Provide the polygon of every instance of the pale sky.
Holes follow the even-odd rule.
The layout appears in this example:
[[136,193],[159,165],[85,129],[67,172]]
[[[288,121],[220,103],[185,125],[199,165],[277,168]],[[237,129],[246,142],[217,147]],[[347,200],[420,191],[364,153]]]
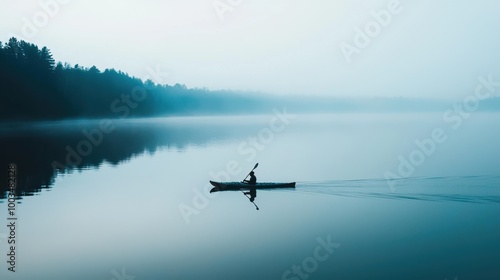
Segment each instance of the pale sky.
[[[498,34],[500,27],[500,1],[484,0],[473,1],[389,0],[218,0],[103,0],[99,1],[67,0],[0,0],[0,41],[5,42],[11,35],[51,49],[56,60],[89,67],[95,64],[99,69],[114,68],[141,78],[146,77],[148,67],[169,71],[168,84],[180,83],[192,87],[257,91],[282,94],[300,94],[345,97],[393,96],[435,98],[460,98],[473,92],[479,76],[492,75],[500,80],[500,42]],[[364,31],[367,26],[372,28],[370,42],[351,55],[349,63],[340,46],[342,42],[355,47],[356,27]],[[377,24],[372,13],[387,9],[392,18],[383,17]],[[230,10],[217,12],[213,4]],[[41,3],[48,3],[49,9],[42,7]]]

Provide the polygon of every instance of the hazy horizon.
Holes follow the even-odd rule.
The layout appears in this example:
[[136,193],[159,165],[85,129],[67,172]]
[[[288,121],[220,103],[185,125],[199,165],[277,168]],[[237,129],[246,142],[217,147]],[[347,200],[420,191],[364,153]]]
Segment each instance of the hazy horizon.
[[[282,94],[337,97],[341,98],[402,97],[432,99],[460,99],[474,92],[479,77],[493,75],[494,79],[500,75],[495,27],[500,25],[500,18],[496,16],[500,4],[482,0],[472,4],[447,1],[438,3],[427,1],[318,1],[310,2],[281,0],[270,3],[262,0],[246,1],[145,1],[132,3],[113,0],[100,3],[71,0],[22,1],[9,4],[9,8],[0,11],[3,24],[0,28],[0,41],[5,42],[12,36],[49,48],[57,61],[89,67],[94,65],[100,69],[114,68],[144,79],[155,69],[168,74],[164,82],[168,84],[180,83],[190,87]],[[376,31],[361,49],[354,41],[359,34],[357,29]],[[344,51],[347,45],[357,48],[357,52],[348,54]]]
[[500,58],[498,33],[500,1],[325,0],[154,0],[132,1],[31,0],[15,1],[0,0],[0,97],[0,209],[0,253],[0,279],[24,280],[67,279],[184,279],[350,279],[354,280],[403,279],[500,279],[500,221],[500,148]]

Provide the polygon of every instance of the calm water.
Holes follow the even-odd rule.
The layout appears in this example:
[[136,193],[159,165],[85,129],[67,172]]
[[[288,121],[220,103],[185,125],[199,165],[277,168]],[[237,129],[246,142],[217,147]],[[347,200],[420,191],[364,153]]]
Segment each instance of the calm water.
[[[281,119],[275,116],[182,118],[116,121],[103,125],[96,121],[52,123],[16,127],[4,125],[0,128],[2,163],[0,217],[0,279],[133,279],[232,279],[500,279],[500,115],[477,113],[459,125],[445,122],[440,114],[299,115],[291,119]],[[256,174],[259,181],[298,182],[295,190],[258,191],[255,203],[260,207],[259,212],[240,191],[208,194],[209,180],[241,180],[258,161]],[[17,164],[19,201],[16,207],[16,273],[8,272],[6,176],[8,162]],[[387,181],[384,177],[388,172],[401,178]]]

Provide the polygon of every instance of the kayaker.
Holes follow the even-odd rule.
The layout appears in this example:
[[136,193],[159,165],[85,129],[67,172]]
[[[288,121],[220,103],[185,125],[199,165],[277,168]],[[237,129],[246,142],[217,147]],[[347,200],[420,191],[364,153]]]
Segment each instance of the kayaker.
[[[251,185],[255,185],[257,181],[257,179],[254,172],[252,171],[248,174],[250,175],[250,179],[249,180],[245,180],[243,181]],[[253,202],[256,196],[256,188],[250,188],[248,192],[244,192],[245,195],[250,195],[250,201]]]
[[256,176],[255,176],[253,171],[252,171],[248,174],[250,175],[250,179],[249,180],[245,180],[243,181],[249,184],[255,185],[257,181],[257,180]]

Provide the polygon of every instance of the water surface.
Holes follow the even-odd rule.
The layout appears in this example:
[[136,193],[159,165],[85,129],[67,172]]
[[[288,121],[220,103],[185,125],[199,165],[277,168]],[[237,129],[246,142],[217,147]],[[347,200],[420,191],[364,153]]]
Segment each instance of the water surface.
[[[11,162],[17,164],[19,187],[16,273],[7,272],[5,227],[0,227],[0,276],[4,279],[117,279],[124,274],[141,279],[301,279],[292,267],[297,264],[309,279],[467,279],[495,279],[500,277],[500,190],[500,131],[498,127],[500,116],[495,114],[475,114],[456,130],[438,114],[341,114],[337,115],[299,115],[278,127],[269,124],[277,116],[181,118],[113,121],[114,131],[103,134],[102,141],[79,159],[68,157],[69,149],[77,150],[82,141],[90,141],[82,131],[93,132],[100,127],[99,121],[48,123],[18,127],[4,126],[0,129],[2,144],[2,167]],[[257,161],[256,175],[259,181],[297,181],[296,190],[257,191],[258,212],[241,192],[208,193],[208,180],[242,180]],[[387,183],[383,175],[389,171],[399,176],[400,157],[406,158],[418,148],[414,141],[430,138],[434,129],[442,129],[448,137],[408,175]],[[322,261],[315,258],[315,249],[322,244],[320,240],[336,243],[332,253],[321,249],[327,258]],[[1,184],[0,223],[7,223],[6,186]],[[6,181],[5,173],[0,179]]]

